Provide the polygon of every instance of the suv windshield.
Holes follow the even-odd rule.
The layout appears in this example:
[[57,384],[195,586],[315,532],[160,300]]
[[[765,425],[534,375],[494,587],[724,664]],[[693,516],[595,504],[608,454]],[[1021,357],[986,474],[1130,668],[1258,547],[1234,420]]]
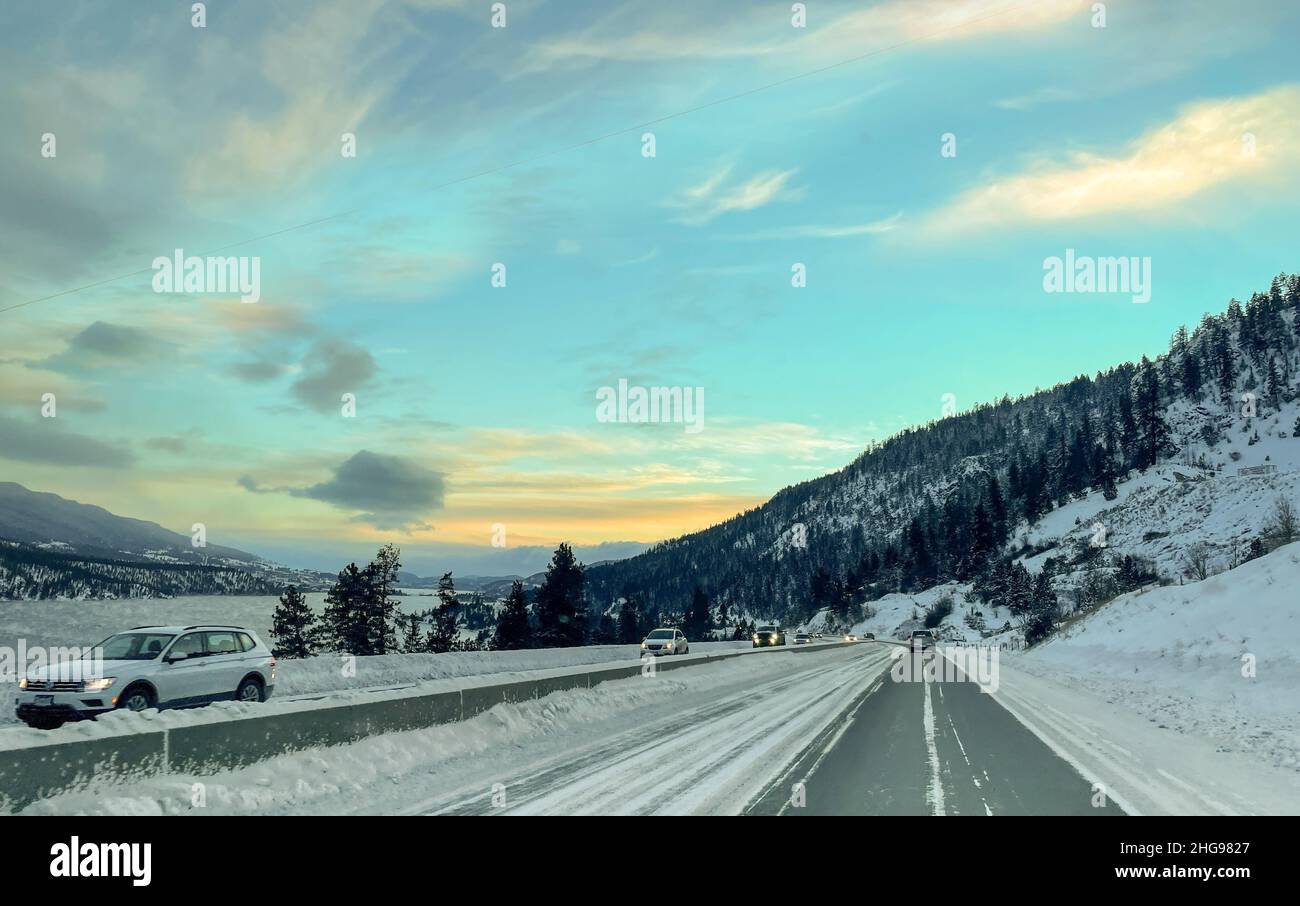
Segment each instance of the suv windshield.
[[762,633],[770,633],[775,631],[775,628],[771,626],[760,626],[755,632]]
[[652,631],[647,638],[654,639],[669,639],[673,638],[673,631],[665,629],[659,629]]
[[175,637],[171,634],[149,633],[124,633],[110,637],[102,642],[96,647],[102,650],[102,657],[106,660],[150,660],[158,656],[170,641]]

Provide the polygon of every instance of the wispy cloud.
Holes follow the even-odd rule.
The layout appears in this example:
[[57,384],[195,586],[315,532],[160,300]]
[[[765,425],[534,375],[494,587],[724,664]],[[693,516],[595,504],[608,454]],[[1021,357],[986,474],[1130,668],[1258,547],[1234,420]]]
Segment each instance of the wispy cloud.
[[842,225],[798,225],[758,231],[742,234],[724,235],[716,238],[730,240],[780,240],[812,238],[817,239],[835,239],[854,238],[891,232],[897,228],[902,219],[901,211],[889,217],[867,223]]
[[668,200],[664,204],[681,212],[676,220],[689,225],[703,225],[726,213],[741,211],[752,211],[777,201],[795,201],[802,197],[802,189],[788,187],[789,182],[798,169],[780,170],[765,170],[741,182],[728,181],[734,166],[727,164],[711,174],[699,184],[686,188]]
[[1154,210],[1171,206],[1219,184],[1280,176],[1293,178],[1300,160],[1300,86],[1288,85],[1248,97],[1196,102],[1184,108],[1175,119],[1144,134],[1119,155],[1076,152],[1065,161],[1037,160],[1025,171],[967,191],[925,220],[926,233],[945,234],[1031,222],[1061,221],[1098,215]]

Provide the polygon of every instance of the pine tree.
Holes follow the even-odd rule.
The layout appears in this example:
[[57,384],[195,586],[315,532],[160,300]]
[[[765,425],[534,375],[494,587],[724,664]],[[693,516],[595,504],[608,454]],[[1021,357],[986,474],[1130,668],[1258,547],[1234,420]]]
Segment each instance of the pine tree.
[[448,571],[440,579],[437,594],[440,602],[435,611],[433,625],[426,638],[425,646],[427,651],[434,653],[444,653],[459,649],[459,619],[460,603],[456,595],[452,574]]
[[380,548],[375,559],[367,568],[370,590],[365,609],[371,651],[381,655],[395,651],[397,646],[397,600],[393,593],[398,585],[398,572],[400,568],[400,550],[391,543]]
[[546,576],[537,594],[535,612],[537,617],[539,642],[545,647],[577,646],[585,643],[586,617],[584,587],[584,568],[576,559],[570,546],[562,542],[557,548],[547,569]]
[[596,628],[593,634],[592,643],[598,645],[617,645],[618,637],[617,627],[612,616],[606,612],[601,615]]
[[1157,463],[1161,456],[1166,455],[1172,446],[1169,429],[1164,420],[1161,390],[1157,370],[1144,355],[1133,385],[1135,418],[1138,435],[1138,443],[1135,465],[1144,470]]
[[271,633],[276,642],[273,651],[276,657],[295,658],[309,657],[315,653],[316,641],[316,617],[307,603],[304,595],[295,586],[290,585],[281,596],[273,614],[273,624]]
[[706,635],[712,628],[709,596],[697,585],[693,592],[692,601],[682,628],[685,635],[690,639],[696,639],[703,640]]
[[492,647],[497,650],[516,650],[532,647],[531,633],[525,592],[521,580],[514,580],[510,592],[497,618],[497,623]]
[[633,644],[639,642],[642,637],[640,632],[637,602],[632,596],[624,599],[619,612],[618,629],[619,641],[624,644]]
[[406,653],[417,653],[425,650],[421,631],[422,627],[420,616],[416,614],[409,614],[405,619],[407,630],[403,640],[402,650]]
[[326,595],[322,631],[325,641],[333,650],[359,656],[374,654],[369,622],[368,603],[372,594],[370,575],[357,567],[356,563],[351,563],[339,574],[336,582]]

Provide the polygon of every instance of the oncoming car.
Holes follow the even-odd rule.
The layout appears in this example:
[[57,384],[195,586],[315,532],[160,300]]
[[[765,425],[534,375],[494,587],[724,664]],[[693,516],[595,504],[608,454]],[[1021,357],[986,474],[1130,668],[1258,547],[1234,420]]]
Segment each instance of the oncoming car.
[[909,640],[909,647],[914,651],[922,651],[935,645],[935,636],[933,631],[928,629],[918,629],[911,632]]
[[811,644],[813,640],[809,634],[802,632],[796,634],[794,641],[794,645],[802,645]]
[[852,633],[844,635],[844,642],[855,642],[859,640],[856,635]]
[[274,690],[276,659],[253,631],[241,626],[198,624],[187,626],[144,626],[111,636],[92,649],[87,659],[63,662],[31,670],[19,684],[17,716],[31,727],[53,729],[68,721],[86,719],[116,709],[142,711],[147,709],[192,707],[220,700],[264,702]]
[[776,624],[759,625],[753,634],[752,647],[784,646],[786,642],[785,632]]
[[641,644],[642,651],[655,656],[681,654],[689,654],[689,643],[680,630],[669,628],[659,628],[652,631]]

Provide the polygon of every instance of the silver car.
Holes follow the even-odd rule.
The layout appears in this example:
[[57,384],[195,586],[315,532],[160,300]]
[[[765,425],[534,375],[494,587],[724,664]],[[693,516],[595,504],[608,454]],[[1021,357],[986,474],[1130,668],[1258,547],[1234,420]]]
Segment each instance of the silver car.
[[143,626],[112,636],[84,652],[83,658],[31,670],[19,684],[17,716],[32,727],[51,729],[71,720],[87,719],[114,709],[141,711],[151,708],[193,707],[219,700],[265,701],[274,690],[276,659],[252,630],[237,625],[198,624],[187,626]]
[[652,631],[641,644],[642,652],[653,656],[683,654],[689,653],[689,643],[680,630],[672,628],[659,628]]

